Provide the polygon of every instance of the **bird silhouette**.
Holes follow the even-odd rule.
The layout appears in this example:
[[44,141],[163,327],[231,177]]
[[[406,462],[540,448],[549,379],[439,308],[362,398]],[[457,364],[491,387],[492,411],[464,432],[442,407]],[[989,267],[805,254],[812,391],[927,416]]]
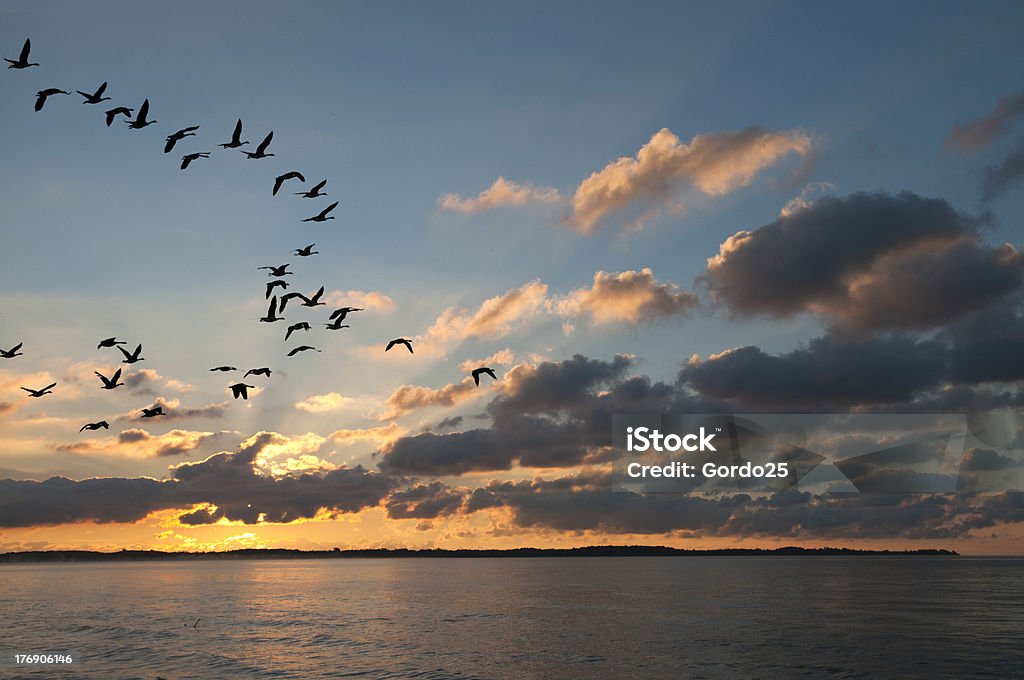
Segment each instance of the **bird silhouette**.
[[209,369],[210,372],[228,372],[237,370],[237,368],[232,366],[222,365]]
[[393,347],[398,344],[406,346],[410,353],[413,353],[412,343],[410,340],[403,338],[398,338],[390,341],[387,345],[385,351],[389,351]]
[[187,127],[177,131],[166,137],[166,141],[164,149],[164,153],[169,153],[174,147],[176,143],[188,136],[196,136],[194,131],[199,129],[200,125]]
[[240,151],[250,159],[261,159],[275,155],[271,153],[269,154],[265,152],[269,146],[273,138],[273,131],[271,131],[258,146],[255,152]]
[[286,281],[278,279],[278,280],[271,281],[266,284],[266,290],[265,299],[269,299],[273,291],[277,287],[287,289],[289,284]]
[[348,306],[337,309],[331,313],[329,319],[333,320],[337,319],[339,322],[344,320],[350,312],[364,311],[364,308],[357,308]]
[[97,345],[97,349],[114,347],[118,345],[128,344],[124,341],[118,341],[115,336],[101,340]]
[[488,367],[481,367],[474,369],[471,373],[477,387],[480,383],[480,377],[483,373],[489,375],[492,379],[497,380],[497,377],[493,369]]
[[109,423],[104,420],[100,421],[86,424],[80,429],[80,433],[86,430],[95,431],[101,429],[109,429]]
[[24,354],[18,351],[23,347],[23,343],[19,343],[13,347],[9,350],[4,350],[0,349],[0,358],[11,359]]
[[132,353],[119,346],[117,348],[125,357],[122,363],[127,364],[132,364],[145,359],[140,356],[142,350],[142,346],[140,343]]
[[130,118],[134,109],[121,106],[105,111],[106,121],[106,126],[110,127],[114,119],[118,115],[123,115]]
[[256,387],[242,383],[237,383],[229,386],[233,396],[236,400],[240,397],[246,401],[248,398],[247,389]]
[[304,176],[299,172],[295,171],[291,171],[276,177],[272,195],[276,196],[284,182],[290,179],[298,179],[302,182],[306,182]]
[[335,219],[334,216],[327,216],[338,204],[338,202],[334,202],[327,207],[317,215],[309,218],[303,219],[302,222],[323,222],[330,219]]
[[315,246],[315,242],[314,244],[310,244],[300,249],[294,249],[294,256],[306,257],[320,253],[311,249]]
[[320,190],[326,185],[328,180],[324,179],[307,191],[301,192],[295,192],[295,195],[298,195],[304,198],[316,198],[328,195]]
[[34,66],[39,66],[39,63],[29,63],[28,60],[31,48],[31,43],[27,37],[20,54],[17,60],[3,59],[9,63],[8,69],[23,69]]
[[324,295],[325,287],[321,286],[319,290],[313,295],[309,297],[297,292],[287,293],[281,297],[281,311],[283,312],[288,302],[293,299],[302,299],[302,306],[309,307],[323,306],[327,304],[319,300]]
[[263,376],[270,377],[272,372],[270,368],[266,367],[256,368],[248,370],[242,378],[247,377],[250,375]]
[[151,408],[145,408],[141,409],[140,413],[142,418],[149,418],[161,416],[166,416],[163,410],[162,406],[155,406]]
[[325,325],[328,330],[339,330],[345,328],[350,328],[350,326],[346,324],[347,325],[342,325],[342,319],[338,319],[333,322]]
[[275,295],[271,300],[268,310],[267,315],[258,320],[262,322],[271,323],[285,319],[282,317],[277,316],[277,309],[278,299]]
[[221,147],[226,149],[231,148],[236,148],[249,143],[248,141],[242,141],[240,140],[242,129],[242,122],[239,117],[234,128],[231,140],[227,143],[220,144]]
[[301,322],[292,325],[288,327],[286,334],[285,341],[287,341],[292,333],[297,330],[302,330],[307,331],[311,330],[309,323],[305,322]]
[[127,122],[130,129],[141,129],[157,122],[156,120],[148,120],[149,108],[149,102],[147,97],[144,101],[134,119]]
[[48,97],[59,94],[69,95],[71,92],[62,90],[58,88],[49,88],[37,92],[34,109],[37,113],[42,110]]
[[56,386],[57,382],[55,382],[43,388],[37,390],[24,387],[21,387],[21,389],[29,393],[30,397],[38,398],[48,394],[52,394],[52,388]]
[[180,167],[181,170],[185,170],[194,160],[201,158],[209,158],[211,152],[197,152],[182,156],[182,159]]
[[291,357],[299,353],[312,350],[318,352],[322,351],[311,346],[306,345],[302,345],[291,350],[286,356]]
[[287,263],[279,266],[266,266],[258,267],[258,270],[270,270],[267,276],[276,277],[294,274],[286,270],[291,265]]
[[100,379],[103,384],[101,389],[112,390],[119,386],[125,385],[123,382],[118,382],[121,377],[122,370],[118,369],[110,379],[97,371],[94,372],[96,376]]
[[91,93],[80,91],[75,91],[79,94],[84,97],[83,104],[98,104],[104,101],[110,100],[110,97],[102,97],[107,87],[107,83],[105,80],[95,92]]

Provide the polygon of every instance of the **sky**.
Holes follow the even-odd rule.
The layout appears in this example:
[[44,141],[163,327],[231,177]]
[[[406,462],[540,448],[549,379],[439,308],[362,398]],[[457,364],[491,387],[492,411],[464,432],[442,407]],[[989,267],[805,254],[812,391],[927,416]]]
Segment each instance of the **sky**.
[[[642,543],[703,547],[797,544],[951,548],[974,553],[1020,553],[1024,531],[1022,404],[1024,321],[1021,308],[1024,117],[1020,4],[864,3],[842,7],[802,3],[368,3],[350,2],[94,3],[9,1],[0,5],[0,54],[14,60],[28,36],[37,67],[0,73],[0,349],[23,343],[21,356],[0,360],[0,550],[83,548],[227,549],[233,547],[496,547]],[[611,414],[636,413],[994,413],[1014,434],[966,452],[960,476],[988,475],[997,481],[990,492],[862,498],[789,491],[740,499],[622,493],[609,490]],[[309,295],[324,285],[324,308],[287,307],[284,322],[265,324],[267,267],[288,262],[288,291]],[[220,147],[240,117],[248,151],[273,130],[272,157],[256,160]],[[137,107],[148,97],[155,124],[138,131],[103,116],[113,106]],[[110,336],[144,348],[145,361],[123,366],[120,351],[95,345]],[[265,365],[273,375],[245,377],[250,399],[234,400],[226,386]],[[338,332],[324,329],[328,309],[358,306]],[[109,375],[123,367],[125,386],[103,391],[93,371]],[[105,81],[110,101],[90,106],[74,91],[94,90]],[[193,124],[201,127],[164,154],[165,136]],[[305,175],[272,196],[274,177],[295,169]],[[469,370],[492,366],[499,379],[474,385]],[[33,111],[37,90],[69,90]],[[335,200],[334,220],[302,223]],[[415,353],[383,347],[398,336],[412,339]],[[53,393],[37,399],[19,389],[53,383]],[[140,420],[140,408],[162,404],[167,416]],[[294,196],[323,179],[326,198]],[[213,151],[181,171],[182,154]],[[312,326],[284,341],[286,326],[302,321]],[[292,252],[313,242],[319,254],[301,259]],[[285,356],[300,343],[322,350]],[[102,419],[110,428],[79,432]]]

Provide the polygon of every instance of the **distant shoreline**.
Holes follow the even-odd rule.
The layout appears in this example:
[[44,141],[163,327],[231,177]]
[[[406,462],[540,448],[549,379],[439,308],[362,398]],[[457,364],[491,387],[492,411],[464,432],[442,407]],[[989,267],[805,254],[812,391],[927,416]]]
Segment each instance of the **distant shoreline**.
[[749,548],[696,550],[675,548],[664,546],[620,546],[610,545],[562,549],[525,548],[503,549],[352,549],[348,550],[244,549],[210,552],[170,552],[151,550],[125,550],[110,552],[65,550],[49,551],[32,551],[0,553],[0,564],[106,562],[225,560],[240,559],[256,560],[267,559],[342,559],[449,558],[522,558],[555,557],[563,558],[612,557],[656,557],[675,556],[684,557],[721,556],[936,556],[941,557],[960,556],[956,551],[941,549],[923,549],[899,551],[829,547],[819,548],[787,547],[771,549]]

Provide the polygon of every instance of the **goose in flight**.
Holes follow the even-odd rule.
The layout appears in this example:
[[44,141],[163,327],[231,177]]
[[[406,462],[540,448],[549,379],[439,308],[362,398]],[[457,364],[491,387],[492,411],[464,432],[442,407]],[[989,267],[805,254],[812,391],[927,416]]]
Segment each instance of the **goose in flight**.
[[105,111],[106,121],[106,126],[110,127],[115,117],[119,115],[123,115],[130,118],[134,110],[134,109],[121,106]]
[[236,400],[240,397],[245,400],[249,399],[247,391],[249,388],[253,388],[256,386],[249,385],[242,383],[237,383],[229,386],[233,396]]
[[398,344],[402,344],[407,348],[410,353],[413,353],[412,343],[410,340],[403,338],[398,338],[390,341],[387,345],[385,351],[389,351],[393,347]]
[[292,333],[297,330],[302,330],[307,331],[311,330],[309,323],[305,322],[301,322],[292,325],[288,327],[286,334],[285,341],[287,341]]
[[277,316],[277,309],[278,299],[275,295],[271,300],[268,310],[267,315],[259,319],[260,322],[273,323],[284,319],[281,317]]
[[493,369],[489,367],[481,367],[474,369],[471,373],[477,387],[480,383],[480,377],[483,373],[489,375],[492,379],[497,380],[497,377]]
[[284,182],[290,179],[298,179],[302,182],[306,182],[304,177],[299,171],[291,171],[275,177],[275,183],[273,189],[272,195],[276,196]]
[[237,368],[232,366],[222,365],[209,369],[210,372],[228,372],[237,370]]
[[181,170],[185,170],[194,160],[201,158],[209,158],[211,152],[197,152],[195,153],[187,154],[182,157],[182,161],[180,166]]
[[9,350],[0,349],[0,358],[11,359],[24,354],[18,351],[23,347],[23,343],[19,343],[13,347]]
[[339,322],[344,320],[349,313],[353,312],[364,311],[364,308],[358,308],[347,306],[338,309],[332,312],[329,318],[331,320],[337,319]]
[[273,156],[275,155],[272,153],[266,153],[266,150],[269,146],[273,138],[273,131],[271,131],[258,146],[255,152],[240,151],[250,159],[260,159]]
[[97,349],[114,347],[118,345],[128,344],[124,341],[118,341],[115,336],[101,340],[97,345]]
[[164,149],[164,153],[169,153],[174,147],[176,143],[188,136],[196,136],[194,131],[199,129],[200,125],[187,127],[177,131],[166,137],[166,141]]
[[266,367],[260,368],[254,368],[247,371],[243,377],[247,377],[250,375],[263,376],[270,377],[272,372],[270,368]]
[[333,209],[337,207],[338,202],[334,202],[327,207],[317,215],[309,218],[303,219],[302,222],[323,222],[330,219],[335,219],[334,216],[327,216]]
[[327,304],[319,300],[323,296],[325,289],[323,285],[313,296],[309,297],[297,292],[287,293],[281,297],[281,311],[283,312],[287,304],[290,300],[298,298],[302,300],[302,306],[313,308],[317,306],[323,306]]
[[286,289],[288,288],[288,284],[286,281],[278,279],[278,280],[271,281],[266,284],[266,290],[265,299],[269,299],[272,293],[275,288],[280,287]]
[[233,131],[232,137],[230,142],[218,145],[225,149],[232,148],[236,148],[249,143],[248,141],[242,141],[240,140],[242,129],[242,122],[240,118],[237,121]]
[[268,276],[275,277],[279,277],[294,274],[286,270],[290,265],[288,263],[278,266],[266,266],[258,267],[258,270],[269,270]]
[[119,345],[117,348],[123,354],[125,358],[121,363],[128,364],[132,364],[145,359],[140,356],[142,349],[142,345],[141,343],[135,348],[134,352],[130,353]]
[[102,96],[107,88],[107,83],[105,80],[94,93],[90,93],[79,91],[75,91],[79,94],[84,97],[83,104],[98,104],[104,101],[110,100],[110,97],[106,97]]
[[121,377],[122,370],[119,368],[110,379],[97,371],[94,372],[96,376],[100,379],[103,384],[101,389],[112,390],[119,386],[125,385],[123,382],[118,382]]
[[306,198],[316,198],[327,195],[326,192],[322,192],[321,190],[326,184],[328,180],[324,179],[307,191],[301,192],[295,192],[295,194]]
[[29,393],[29,397],[39,398],[47,394],[52,394],[52,388],[56,386],[57,382],[55,382],[41,389],[36,390],[25,387],[21,387],[21,389]]
[[320,352],[322,351],[311,346],[306,345],[302,345],[291,350],[286,356],[291,357],[299,353],[312,350],[313,351]]
[[58,88],[49,88],[37,92],[37,96],[34,109],[37,113],[42,110],[48,97],[59,94],[63,94],[67,95],[72,93]]
[[162,406],[155,406],[151,408],[145,408],[141,409],[140,413],[142,418],[149,418],[161,416],[165,416]]
[[326,324],[325,327],[329,330],[340,330],[344,328],[350,328],[348,324],[342,325],[342,319],[337,319],[332,323]]
[[102,420],[97,422],[92,423],[88,423],[81,428],[80,433],[86,430],[95,431],[101,429],[109,429],[109,424],[106,420]]
[[294,256],[306,257],[320,253],[311,249],[315,246],[315,242],[314,244],[310,244],[300,249],[294,249]]
[[3,59],[9,63],[8,69],[23,69],[40,65],[37,63],[30,63],[28,60],[31,48],[31,44],[30,39],[27,38],[17,60]]
[[141,129],[159,121],[147,119],[149,111],[149,102],[147,97],[144,101],[136,115],[135,119],[127,122],[130,129]]

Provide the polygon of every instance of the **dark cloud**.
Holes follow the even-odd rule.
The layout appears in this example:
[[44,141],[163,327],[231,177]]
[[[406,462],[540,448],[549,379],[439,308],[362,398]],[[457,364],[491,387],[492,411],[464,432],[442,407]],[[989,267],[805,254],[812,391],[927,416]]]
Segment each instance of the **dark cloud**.
[[459,510],[463,503],[464,497],[462,493],[450,489],[439,481],[434,483],[417,485],[405,490],[393,492],[387,499],[385,505],[389,517],[396,519],[432,519],[453,514]]
[[1024,461],[1017,460],[991,449],[972,448],[965,452],[961,462],[960,471],[969,473],[980,472],[993,472],[1007,470],[1024,466]]
[[985,147],[1006,131],[1016,119],[1024,115],[1024,92],[1019,92],[1001,98],[991,112],[980,118],[964,124],[955,124],[947,140],[947,145],[952,145],[964,152],[971,152]]
[[162,422],[176,421],[194,418],[222,418],[227,411],[228,403],[224,402],[206,405],[199,407],[183,407],[178,399],[169,400],[163,397],[158,397],[148,408],[159,406],[163,408],[164,415],[154,419],[143,419],[140,412],[141,408],[136,410],[129,414],[118,417],[116,422],[145,422],[152,423],[157,421]]
[[433,426],[433,429],[441,430],[450,429],[454,429],[463,423],[464,417],[460,415],[458,416],[449,417],[443,419]]
[[996,164],[985,169],[981,178],[981,188],[982,200],[986,202],[991,201],[1019,182],[1024,175],[1024,146],[1019,146],[1005,156]]
[[951,380],[956,383],[1015,382],[1024,380],[1024,314],[1013,304],[992,307],[969,316],[949,328],[946,334],[951,343]]

